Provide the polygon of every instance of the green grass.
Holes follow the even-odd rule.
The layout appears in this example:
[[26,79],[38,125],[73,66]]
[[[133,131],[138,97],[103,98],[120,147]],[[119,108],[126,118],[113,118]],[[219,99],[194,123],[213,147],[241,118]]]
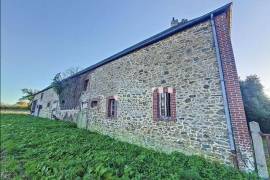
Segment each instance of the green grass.
[[203,158],[196,156],[186,156],[180,153],[165,154],[126,143],[120,142],[109,137],[88,131],[76,128],[74,124],[33,117],[25,115],[21,115],[1,114],[1,179],[57,179],[156,179],[256,179],[255,174],[244,174],[232,168],[215,163],[211,163]]

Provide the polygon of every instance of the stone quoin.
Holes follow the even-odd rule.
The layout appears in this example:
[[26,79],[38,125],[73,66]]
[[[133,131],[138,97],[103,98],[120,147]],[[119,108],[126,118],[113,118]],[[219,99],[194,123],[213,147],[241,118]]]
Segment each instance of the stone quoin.
[[52,85],[36,93],[32,105],[31,115],[75,122],[81,128],[99,132],[117,139],[149,148],[169,153],[175,151],[182,152],[189,155],[195,154],[233,166],[245,171],[254,171],[254,164],[253,149],[244,110],[230,37],[231,27],[231,3],[195,19],[189,21],[185,19],[180,22],[174,19],[170,28],[114,55],[67,78],[62,81],[63,89],[58,95]]

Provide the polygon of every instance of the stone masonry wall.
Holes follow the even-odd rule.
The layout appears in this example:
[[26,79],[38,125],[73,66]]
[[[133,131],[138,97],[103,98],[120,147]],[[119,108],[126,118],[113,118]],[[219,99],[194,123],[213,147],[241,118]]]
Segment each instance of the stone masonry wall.
[[[78,115],[79,109],[78,111],[79,106],[77,109],[74,109],[62,110],[60,106],[59,97],[52,88],[49,89],[36,95],[34,99],[35,100],[37,100],[37,104],[36,104],[34,116],[35,114],[37,117],[38,107],[40,104],[42,107],[42,108],[39,115],[41,117],[47,118],[51,118],[52,119],[54,115],[61,120],[72,121],[76,123],[76,120]],[[41,100],[41,96],[43,93],[43,97]]]
[[[51,88],[42,93],[37,94],[34,98],[34,100],[37,100],[37,103],[35,109],[35,115],[37,115],[38,107],[40,104],[42,107],[42,108],[39,115],[41,117],[47,118],[51,118],[52,113],[52,109],[56,107],[58,107],[58,97],[57,95],[52,88]],[[41,96],[43,96],[42,100],[41,97]],[[49,102],[49,107],[48,105]]]
[[84,82],[86,74],[83,74],[83,75],[75,77],[66,81],[63,83],[63,87],[65,87],[59,96],[59,101],[60,109],[63,110],[75,109],[79,109],[80,105],[80,98],[81,94],[83,91]]
[[[180,151],[189,154],[198,154],[228,164],[232,165],[231,155],[227,130],[222,93],[215,51],[213,47],[213,36],[210,21],[206,21],[153,44],[136,51],[85,74],[89,80],[90,84],[89,88],[81,93],[80,102],[88,102],[88,106],[75,109],[82,109],[76,116],[78,122],[80,122],[80,127],[105,134],[121,140],[147,147],[167,152]],[[155,121],[153,118],[153,90],[159,87],[170,87],[175,89],[176,97],[176,121]],[[108,118],[106,115],[107,107],[106,109],[107,97],[114,96],[117,101],[117,118]],[[98,105],[92,108],[89,104],[93,100],[98,100]],[[55,100],[53,95],[50,100]],[[41,116],[47,114],[42,112]]]

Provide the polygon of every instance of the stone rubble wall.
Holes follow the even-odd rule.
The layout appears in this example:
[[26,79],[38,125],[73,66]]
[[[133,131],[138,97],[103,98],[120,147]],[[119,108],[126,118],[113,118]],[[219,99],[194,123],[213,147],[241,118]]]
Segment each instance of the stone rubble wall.
[[[157,150],[166,152],[179,151],[188,154],[196,154],[228,164],[233,165],[232,161],[224,109],[224,106],[218,68],[214,46],[212,31],[210,21],[206,21],[139,50],[138,50],[83,75],[89,79],[90,84],[88,90],[81,93],[80,102],[86,102],[90,103],[93,99],[98,99],[98,106],[93,108],[89,106],[81,110],[75,117],[79,127],[102,133],[121,140]],[[159,87],[171,87],[176,89],[176,121],[153,121],[152,97],[153,89]],[[117,99],[117,118],[106,118],[106,102],[108,96],[115,96]],[[59,100],[54,96],[45,96],[51,89],[44,92],[44,104],[48,101]],[[41,112],[40,116],[47,118],[50,110],[44,107]],[[60,113],[64,110],[57,109]],[[76,107],[77,111],[82,108]]]
[[[38,106],[40,105],[43,107],[41,108],[39,116],[42,117],[47,118],[51,118],[53,106],[52,107],[53,102],[58,101],[58,96],[52,88],[51,88],[42,93],[37,94],[34,98],[34,100],[37,100],[37,103],[35,109],[35,114],[33,114],[37,116]],[[50,104],[50,106],[48,108],[47,106],[49,102]],[[41,96],[43,96],[42,100],[41,97]]]

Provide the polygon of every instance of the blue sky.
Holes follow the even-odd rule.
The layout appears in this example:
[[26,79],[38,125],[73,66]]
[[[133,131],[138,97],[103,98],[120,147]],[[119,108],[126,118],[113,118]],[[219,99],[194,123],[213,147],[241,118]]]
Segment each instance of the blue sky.
[[[21,89],[25,88],[42,89],[50,84],[55,74],[71,67],[79,67],[84,68],[89,66],[169,27],[171,18],[175,17],[179,19],[185,18],[190,19],[197,17],[213,10],[229,2],[228,0],[221,0],[217,1],[211,0],[138,0],[134,1],[118,0],[111,1],[107,0],[23,0],[2,0],[1,9],[1,102],[14,103],[22,96]],[[255,1],[251,0],[233,2],[232,33],[232,42],[239,75],[243,78],[250,74],[257,74],[261,79],[266,91],[270,96],[270,31],[269,14],[270,0]]]

